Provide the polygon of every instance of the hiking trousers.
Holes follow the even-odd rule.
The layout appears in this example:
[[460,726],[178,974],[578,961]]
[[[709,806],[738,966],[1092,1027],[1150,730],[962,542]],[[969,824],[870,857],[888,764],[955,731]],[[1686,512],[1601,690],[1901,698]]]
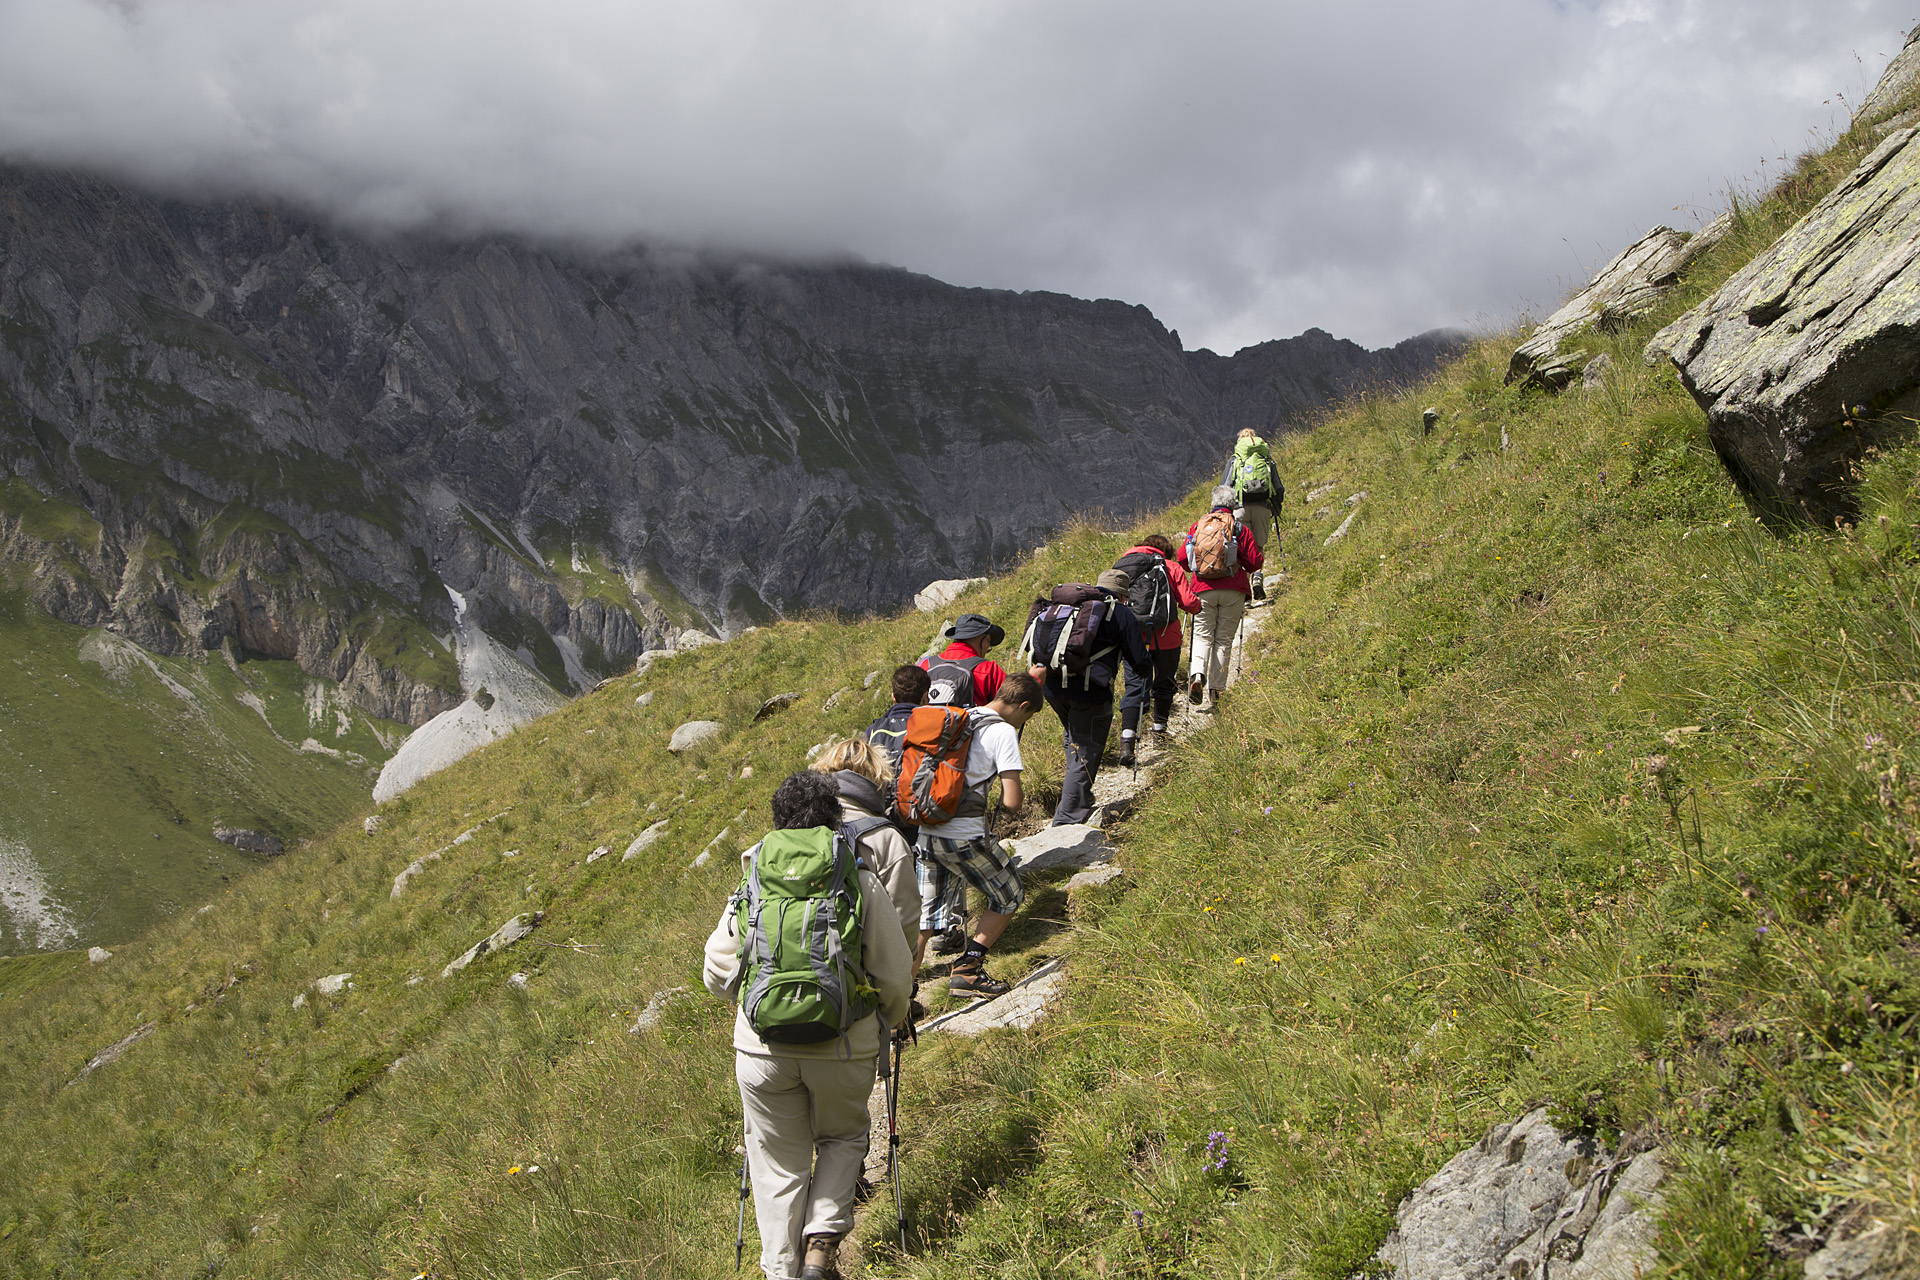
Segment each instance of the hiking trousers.
[[[1152,668],[1151,695],[1154,723],[1166,724],[1170,716],[1176,690],[1181,650],[1177,647],[1170,649],[1151,650]],[[1125,690],[1120,703],[1122,731],[1137,731],[1143,706],[1148,700],[1149,683],[1128,665],[1125,669]]]
[[1256,547],[1265,555],[1266,547],[1273,520],[1273,509],[1265,503],[1255,502],[1235,509],[1234,515],[1252,534]]
[[793,1280],[801,1271],[805,1236],[821,1234],[841,1235],[852,1229],[855,1188],[869,1145],[870,1121],[867,1102],[876,1077],[876,1059],[869,1057],[843,1062],[831,1057],[772,1057],[736,1052],[736,1075],[743,1105],[746,1150],[761,1248],[760,1265],[768,1280]]
[[1061,796],[1052,820],[1052,825],[1083,823],[1090,817],[1094,806],[1093,789],[1113,717],[1111,693],[1103,700],[1073,701],[1049,689],[1045,697],[1061,720],[1065,730],[1066,761]]
[[1199,593],[1201,608],[1195,619],[1190,675],[1205,675],[1207,689],[1216,694],[1224,688],[1236,634],[1246,611],[1247,595],[1241,591],[1225,588],[1212,588]]

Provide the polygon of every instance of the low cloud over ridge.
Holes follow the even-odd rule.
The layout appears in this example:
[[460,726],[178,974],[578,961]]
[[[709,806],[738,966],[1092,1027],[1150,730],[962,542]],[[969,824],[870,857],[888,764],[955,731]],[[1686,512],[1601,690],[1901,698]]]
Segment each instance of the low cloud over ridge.
[[1656,221],[1696,222],[1731,184],[1751,184],[1840,124],[1897,48],[1913,15],[1885,0],[1512,0],[1365,0],[1339,5],[1103,0],[825,0],[817,4],[706,0],[694,7],[598,0],[288,0],[0,0],[0,155],[96,167],[182,192],[269,190],[377,227],[436,223],[600,240],[648,238],[803,255],[854,253],[966,284],[1048,289],[1145,303],[1195,345],[1225,350],[1316,325],[1376,346],[1433,326],[1505,319],[1554,302],[1565,285]]

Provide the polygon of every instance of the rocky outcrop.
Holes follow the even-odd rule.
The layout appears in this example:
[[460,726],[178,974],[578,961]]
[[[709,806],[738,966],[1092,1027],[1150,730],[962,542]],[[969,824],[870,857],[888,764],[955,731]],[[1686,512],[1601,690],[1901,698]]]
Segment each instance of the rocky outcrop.
[[[1908,35],[1902,49],[1890,62],[1871,93],[1863,102],[1855,118],[1860,121],[1877,122],[1893,117],[1909,108],[1909,101],[1920,87],[1920,27],[1915,27]],[[1902,119],[1901,124],[1910,122]]]
[[984,576],[964,579],[950,579],[931,582],[914,595],[913,603],[916,610],[925,613],[938,612],[973,587],[985,584],[987,580]]
[[678,726],[673,732],[669,740],[668,749],[672,754],[682,754],[708,742],[716,740],[725,733],[725,724],[713,721],[690,721]]
[[1505,382],[1522,382],[1556,392],[1567,386],[1588,362],[1585,353],[1563,350],[1567,341],[1590,327],[1610,332],[1648,313],[1663,295],[1672,289],[1689,266],[1722,239],[1731,226],[1731,215],[1722,215],[1693,235],[1660,225],[1618,254],[1582,290],[1549,317],[1512,354]]
[[901,270],[850,263],[803,266],[636,248],[594,253],[500,237],[362,236],[267,200],[183,203],[75,175],[0,166],[0,558],[26,564],[34,600],[48,612],[170,654],[219,648],[295,661],[372,713],[420,726],[465,697],[447,646],[450,588],[470,601],[475,623],[559,690],[584,687],[644,650],[734,633],[794,608],[892,609],[929,579],[963,577],[1034,546],[1071,511],[1127,513],[1170,500],[1217,460],[1241,419],[1272,432],[1338,394],[1423,371],[1451,348],[1422,340],[1374,353],[1316,332],[1228,357],[1191,353],[1143,308],[1046,294],[956,288]]
[[1495,1126],[1473,1147],[1457,1155],[1399,1205],[1394,1229],[1376,1256],[1403,1280],[1490,1280],[1495,1277],[1531,1280],[1631,1280],[1650,1272],[1654,1263],[1653,1236],[1660,1203],[1661,1165],[1658,1150],[1637,1150],[1629,1143],[1611,1154],[1590,1136],[1559,1132],[1541,1108],[1510,1124]]
[[268,856],[278,856],[284,852],[283,842],[270,834],[252,830],[215,826],[212,832],[214,839],[238,849]]
[[1748,490],[1822,524],[1852,517],[1854,464],[1875,444],[1907,435],[1920,405],[1920,143],[1915,129],[1892,132],[1848,177],[1770,248],[1729,279],[1715,294],[1656,335],[1651,346],[1669,354],[1682,382],[1706,412],[1711,439],[1723,460]]
[[447,964],[442,972],[442,978],[449,977],[467,967],[482,956],[503,950],[527,936],[543,919],[543,912],[533,912],[515,916],[490,935]]

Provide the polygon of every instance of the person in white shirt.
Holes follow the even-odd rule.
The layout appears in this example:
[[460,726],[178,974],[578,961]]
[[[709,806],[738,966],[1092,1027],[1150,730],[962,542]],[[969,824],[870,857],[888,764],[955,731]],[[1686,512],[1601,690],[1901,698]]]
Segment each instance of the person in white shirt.
[[922,911],[915,961],[916,971],[929,940],[952,925],[965,925],[965,888],[971,884],[987,901],[978,926],[950,970],[949,989],[953,995],[993,997],[1008,991],[1009,985],[985,973],[985,957],[1025,898],[1009,852],[987,832],[988,792],[998,778],[1003,806],[1014,811],[1025,806],[1020,780],[1024,768],[1017,736],[1029,718],[1045,704],[1042,688],[1029,672],[1009,673],[991,702],[968,712],[974,726],[966,770],[967,800],[954,818],[943,824],[921,827],[917,852]]

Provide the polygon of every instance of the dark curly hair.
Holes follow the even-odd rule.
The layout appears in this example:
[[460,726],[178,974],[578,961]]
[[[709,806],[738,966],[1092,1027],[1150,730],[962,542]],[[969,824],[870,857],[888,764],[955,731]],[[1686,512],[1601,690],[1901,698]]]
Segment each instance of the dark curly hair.
[[780,784],[772,796],[771,807],[775,829],[803,829],[815,827],[839,827],[842,811],[839,792],[833,780],[825,775],[809,771],[792,774]]

